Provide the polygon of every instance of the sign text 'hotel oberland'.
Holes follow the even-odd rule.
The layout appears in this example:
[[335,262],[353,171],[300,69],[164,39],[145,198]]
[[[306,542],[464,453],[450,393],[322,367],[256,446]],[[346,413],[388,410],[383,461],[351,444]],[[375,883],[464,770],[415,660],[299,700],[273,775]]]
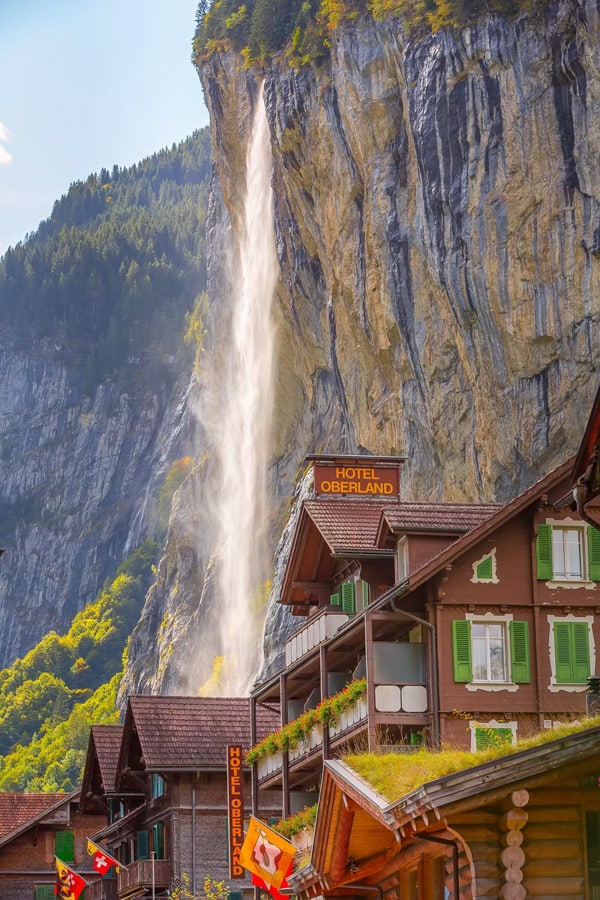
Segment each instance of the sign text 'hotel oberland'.
[[244,795],[243,766],[243,748],[239,745],[227,745],[227,752],[228,816],[229,832],[229,856],[230,878],[235,879],[245,878],[246,873],[240,862],[240,851],[244,838]]
[[399,494],[399,467],[373,464],[366,464],[362,461],[353,461],[348,463],[330,464],[314,463],[314,482],[316,495],[334,494],[339,495],[351,495],[363,497],[384,497],[397,498]]

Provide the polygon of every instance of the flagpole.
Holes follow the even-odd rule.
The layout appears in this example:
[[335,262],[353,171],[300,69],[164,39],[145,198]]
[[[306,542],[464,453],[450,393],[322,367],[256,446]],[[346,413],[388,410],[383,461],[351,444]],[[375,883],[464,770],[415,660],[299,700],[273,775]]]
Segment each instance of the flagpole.
[[155,900],[155,870],[154,865],[155,857],[155,853],[153,850],[151,853],[151,858],[152,880],[152,900]]

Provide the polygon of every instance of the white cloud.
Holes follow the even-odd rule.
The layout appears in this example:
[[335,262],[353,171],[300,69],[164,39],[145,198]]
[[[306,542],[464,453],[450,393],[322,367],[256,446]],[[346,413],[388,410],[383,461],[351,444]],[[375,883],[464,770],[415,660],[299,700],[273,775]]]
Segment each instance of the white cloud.
[[12,162],[12,156],[3,144],[10,143],[11,135],[8,129],[1,121],[0,124],[0,166],[10,165]]

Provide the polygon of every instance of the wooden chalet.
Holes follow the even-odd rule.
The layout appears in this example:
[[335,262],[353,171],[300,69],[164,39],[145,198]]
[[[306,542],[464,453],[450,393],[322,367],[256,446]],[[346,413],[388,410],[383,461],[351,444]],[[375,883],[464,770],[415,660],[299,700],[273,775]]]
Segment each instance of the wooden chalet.
[[[593,727],[429,780],[402,796],[382,796],[351,767],[353,759],[326,761],[310,861],[292,875],[289,882],[299,900],[312,900],[316,897],[369,897],[381,900],[476,900],[482,898],[553,900],[599,900],[600,891],[600,727]],[[407,767],[406,756],[387,758],[389,772]]]
[[86,836],[97,830],[104,820],[103,815],[94,810],[84,811],[79,790],[68,793],[0,793],[0,897],[13,900],[55,900],[56,871],[54,857],[58,856],[88,880],[96,878],[86,851]]
[[[161,898],[188,880],[190,889],[199,891],[206,875],[229,884],[233,891],[249,893],[252,889],[244,869],[230,876],[228,852],[227,746],[242,746],[244,754],[250,746],[249,699],[154,696],[130,696],[123,727],[93,726],[81,788],[87,804],[95,809],[100,802],[105,810],[105,827],[89,836],[123,864],[116,878],[101,880],[86,890],[86,900],[127,900],[134,897]],[[272,730],[277,721],[274,714],[264,710],[256,726],[261,736]],[[250,773],[244,765],[242,778],[246,807],[250,813]]]
[[[299,627],[286,641],[286,666],[279,674],[256,686],[251,697],[254,712],[263,707],[279,709],[281,727],[300,722],[276,752],[273,745],[261,748],[253,770],[258,800],[257,815],[272,789],[283,790],[283,816],[316,801],[324,761],[358,749],[389,749],[403,754],[420,745],[480,748],[491,738],[510,741],[581,715],[585,710],[588,678],[595,673],[597,643],[600,638],[600,532],[588,526],[574,511],[558,505],[569,487],[572,459],[504,506],[405,502],[398,498],[358,500],[353,496],[319,496],[303,504],[279,598],[299,617]],[[303,714],[324,699],[342,695],[346,684],[365,677],[366,693],[350,709],[298,737]]]
[[[571,476],[572,489],[565,499],[565,505],[570,505],[587,522],[593,500],[600,495],[600,388],[596,395],[580,447],[576,457]],[[594,525],[599,524],[598,519],[591,518],[588,523]]]

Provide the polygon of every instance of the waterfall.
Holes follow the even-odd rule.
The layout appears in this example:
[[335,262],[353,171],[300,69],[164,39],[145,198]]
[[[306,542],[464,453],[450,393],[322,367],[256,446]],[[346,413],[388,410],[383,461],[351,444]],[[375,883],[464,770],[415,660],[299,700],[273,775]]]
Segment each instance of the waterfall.
[[222,657],[221,678],[215,692],[228,696],[245,696],[260,668],[262,656],[262,630],[264,622],[263,585],[270,571],[265,545],[269,505],[267,495],[267,470],[271,449],[274,329],[272,305],[278,270],[273,223],[273,201],[271,185],[271,153],[269,129],[261,90],[257,103],[246,155],[246,194],[243,210],[243,220],[235,264],[229,343],[224,353],[224,367],[221,372],[223,400],[216,451],[219,475],[213,499],[216,512],[219,551],[216,606],[221,648],[216,647],[216,635],[212,636],[212,651]]

